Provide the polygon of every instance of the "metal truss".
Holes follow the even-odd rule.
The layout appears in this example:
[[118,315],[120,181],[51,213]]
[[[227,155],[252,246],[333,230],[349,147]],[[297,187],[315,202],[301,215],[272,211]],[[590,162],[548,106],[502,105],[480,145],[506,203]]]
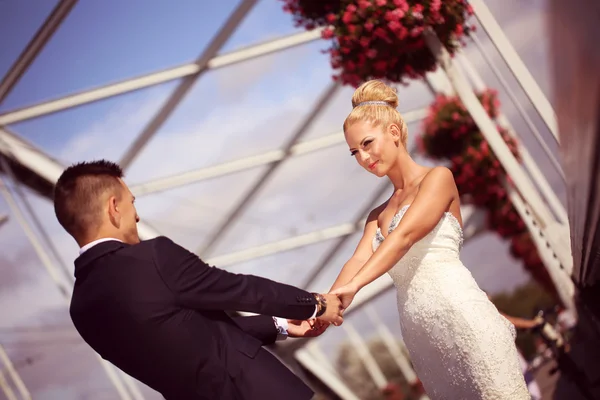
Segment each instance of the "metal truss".
[[[41,150],[14,134],[5,128],[0,128],[0,154],[5,156],[8,159],[21,166],[31,175],[35,176],[36,180],[33,184],[42,186],[45,188],[52,188],[64,170],[64,166]],[[150,239],[159,236],[158,232],[151,226],[141,221],[138,225],[138,230],[141,238],[146,239]],[[51,198],[51,190],[44,190],[41,194]]]
[[[345,142],[342,131],[323,136],[315,139],[299,142],[290,147],[288,151],[284,149],[271,150],[261,154],[238,159],[233,161],[222,163],[207,167],[198,169],[153,180],[148,182],[132,185],[129,189],[138,197],[172,189],[195,183],[201,181],[227,175],[284,160],[287,157],[295,157],[310,153],[341,144]],[[403,114],[404,120],[408,123],[414,122],[423,119],[427,114],[427,108],[410,111]]]
[[283,148],[284,157],[279,160],[272,162],[256,181],[256,182],[244,195],[235,207],[232,208],[222,220],[221,224],[208,236],[209,238],[205,244],[198,248],[197,253],[202,256],[208,255],[221,237],[225,236],[225,232],[232,226],[231,221],[235,221],[243,211],[254,199],[263,187],[268,183],[270,179],[287,159],[291,153],[292,148],[306,133],[312,123],[327,105],[333,97],[339,88],[339,83],[332,83],[323,93],[310,112],[291,137],[287,141]]
[[[571,276],[573,261],[569,242],[559,238],[569,236],[568,223],[560,223],[554,217],[531,181],[504,141],[493,122],[477,98],[466,77],[454,62],[446,50],[434,35],[426,35],[427,42],[442,68],[446,73],[459,97],[473,118],[495,154],[513,181],[519,193],[530,209],[535,222],[540,228],[546,239],[547,246],[538,246],[538,252],[547,254],[543,259],[558,258],[560,265],[557,271],[555,264],[545,264],[548,270],[553,269],[550,275],[558,280],[554,282],[557,288],[571,288],[559,292],[562,301],[573,312],[573,302],[568,293],[573,293]],[[538,234],[534,231],[531,231],[532,235]]]
[[[190,63],[130,79],[48,101],[31,106],[7,112],[0,114],[0,126],[12,124],[94,102],[122,94],[164,83],[196,74],[201,70],[196,63]],[[211,69],[216,69],[231,65],[315,41],[321,38],[321,28],[316,30],[294,34],[281,38],[226,53],[216,56],[209,61],[206,68]]]
[[10,377],[15,387],[18,391],[21,399],[26,400],[31,400],[31,395],[23,381],[14,366],[4,348],[1,344],[0,347],[0,366],[4,364],[4,368],[0,368],[0,388],[4,393],[7,399],[11,400],[12,399],[17,400],[17,397],[14,393],[10,385],[7,381],[4,375],[4,371],[6,371]]
[[128,168],[140,152],[156,133],[191,89],[197,80],[207,68],[210,61],[233,34],[238,26],[256,3],[258,0],[243,0],[237,7],[194,64],[197,66],[197,72],[183,78],[171,95],[144,129],[136,138],[119,162],[120,166],[124,169]]
[[493,43],[510,69],[528,97],[555,138],[557,142],[560,142],[556,116],[551,104],[506,36],[491,12],[483,0],[470,0],[469,3],[473,8],[475,15]]
[[23,75],[45,45],[50,39],[77,2],[77,0],[60,0],[44,23],[39,29],[15,62],[10,68],[0,84],[0,105]]

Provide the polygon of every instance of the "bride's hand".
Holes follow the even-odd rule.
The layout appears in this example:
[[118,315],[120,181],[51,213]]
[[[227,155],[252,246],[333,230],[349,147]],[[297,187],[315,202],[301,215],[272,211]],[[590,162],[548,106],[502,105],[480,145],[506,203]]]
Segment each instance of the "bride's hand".
[[342,304],[343,310],[346,310],[350,305],[359,289],[353,282],[350,282],[345,285],[341,287],[330,292],[330,294],[336,295],[340,300]]

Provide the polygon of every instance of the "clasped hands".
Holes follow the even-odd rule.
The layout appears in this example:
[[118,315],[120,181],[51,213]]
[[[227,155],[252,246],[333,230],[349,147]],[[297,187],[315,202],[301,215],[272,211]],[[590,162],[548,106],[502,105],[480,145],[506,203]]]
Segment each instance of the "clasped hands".
[[289,323],[288,334],[292,337],[315,337],[321,335],[331,324],[338,326],[343,325],[343,313],[350,305],[359,289],[358,287],[351,282],[332,291],[327,294],[322,294],[327,304],[325,312],[315,319],[301,321],[299,320],[291,320],[287,322]]

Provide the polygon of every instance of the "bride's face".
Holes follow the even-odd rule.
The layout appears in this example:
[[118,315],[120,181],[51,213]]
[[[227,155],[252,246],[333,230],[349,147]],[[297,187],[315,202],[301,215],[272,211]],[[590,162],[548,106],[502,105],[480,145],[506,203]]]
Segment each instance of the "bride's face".
[[379,126],[373,126],[370,122],[360,121],[348,127],[345,133],[345,137],[351,154],[363,168],[377,176],[382,177],[386,175],[396,162],[398,158],[398,150],[399,136],[395,132],[397,127],[393,125],[387,127]]

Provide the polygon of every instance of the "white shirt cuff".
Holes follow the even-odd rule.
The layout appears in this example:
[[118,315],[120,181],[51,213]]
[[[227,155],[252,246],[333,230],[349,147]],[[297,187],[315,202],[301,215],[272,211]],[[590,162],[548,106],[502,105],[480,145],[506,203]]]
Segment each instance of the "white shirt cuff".
[[[281,340],[285,340],[288,336],[288,327],[289,327],[287,319],[278,317],[272,317],[276,328],[277,330],[277,336],[276,340],[278,341]],[[318,310],[318,306],[316,304],[315,306],[315,310],[311,317],[308,319],[314,319],[316,316]]]
[[315,306],[315,310],[311,317],[308,319],[312,319],[316,318],[316,315],[318,310],[318,306],[316,304]]
[[277,317],[273,317],[273,320],[277,330],[277,336],[276,341],[285,340],[288,336],[288,323],[287,319]]

